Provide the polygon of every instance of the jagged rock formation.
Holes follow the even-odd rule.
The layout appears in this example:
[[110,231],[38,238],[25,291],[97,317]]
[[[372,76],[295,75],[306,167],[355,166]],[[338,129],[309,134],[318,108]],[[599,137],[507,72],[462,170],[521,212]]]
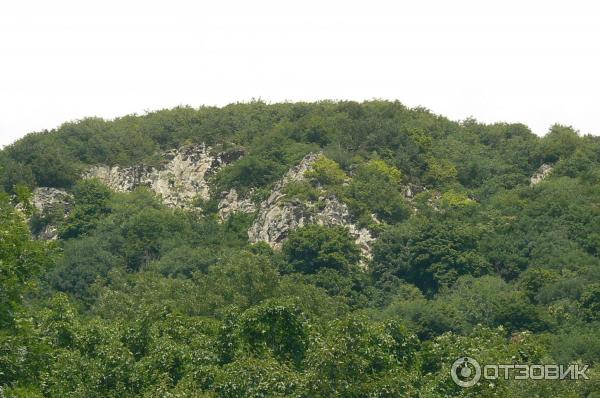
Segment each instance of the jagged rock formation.
[[[285,188],[290,182],[305,181],[305,174],[319,158],[320,154],[312,153],[307,155],[295,166],[290,169],[281,180],[277,182],[268,198],[262,202],[258,208],[248,197],[240,198],[237,192],[234,188],[221,194],[221,198],[218,204],[218,213],[221,220],[225,220],[232,214],[238,212],[253,213],[258,210],[256,218],[248,231],[249,240],[252,244],[263,240],[275,248],[279,248],[292,230],[313,223],[328,226],[343,226],[347,228],[367,260],[371,257],[371,247],[374,239],[368,229],[358,227],[353,221],[348,207],[333,195],[324,194],[316,201],[308,202],[286,197]],[[222,167],[238,159],[243,153],[237,150],[212,156],[210,148],[205,145],[197,145],[164,152],[162,165],[155,167],[141,165],[126,167],[99,165],[91,167],[82,178],[98,178],[114,191],[129,192],[140,186],[146,186],[162,197],[164,203],[169,206],[186,208],[197,195],[205,200],[210,198],[209,187],[207,177],[216,172]],[[58,206],[62,206],[62,216],[66,216],[72,205],[72,196],[65,191],[53,188],[39,188],[34,192],[33,203],[39,214],[45,215]],[[57,235],[56,226],[50,223],[37,233],[41,239],[55,239]],[[407,185],[403,192],[406,198],[410,200],[424,188],[419,186]]]
[[553,168],[553,166],[549,164],[543,163],[539,168],[532,176],[530,179],[530,185],[533,186],[538,184],[542,181],[552,172]]
[[237,191],[233,188],[228,192],[226,191],[222,193],[222,197],[218,205],[218,212],[219,216],[222,221],[226,220],[230,215],[237,212],[248,213],[252,213],[256,211],[256,206],[251,200],[247,198],[243,199],[239,199]]
[[206,178],[223,166],[237,159],[242,156],[243,151],[235,151],[219,154],[215,156],[211,155],[211,148],[202,144],[169,151],[163,154],[164,163],[158,167],[140,165],[122,168],[118,166],[97,165],[91,168],[84,174],[83,178],[98,178],[113,190],[123,192],[131,191],[140,186],[146,186],[161,196],[165,205],[173,207],[187,207],[193,198],[198,196],[204,199],[209,199],[209,188]]
[[[52,217],[59,217],[63,218],[67,216],[72,207],[72,202],[73,198],[71,194],[61,189],[45,187],[38,187],[33,192],[31,202],[40,219],[52,219]],[[41,227],[41,229],[34,232],[37,238],[47,240],[55,240],[58,236],[58,230],[55,222],[49,222]]]
[[[320,155],[312,153],[305,156],[299,164],[291,168],[281,180],[277,182],[268,198],[260,204],[259,209],[249,198],[240,198],[235,188],[223,193],[218,205],[219,217],[224,220],[235,212],[253,213],[258,210],[257,217],[247,233],[252,244],[263,240],[273,247],[279,248],[291,230],[313,223],[328,226],[340,225],[347,228],[356,241],[366,259],[371,258],[371,246],[374,239],[369,231],[354,224],[348,207],[332,195],[324,195],[315,202],[306,202],[296,199],[287,198],[284,189],[290,182],[305,180],[305,175]],[[165,204],[174,207],[187,207],[195,196],[199,196],[204,199],[209,199],[209,188],[206,178],[223,166],[237,159],[242,155],[241,151],[213,156],[205,144],[169,151],[163,155],[164,162],[160,167],[142,166],[125,167],[100,165],[90,168],[82,178],[98,178],[113,190],[123,192],[131,191],[140,186],[147,186],[163,198]],[[53,188],[38,188],[34,194],[33,204],[41,215],[60,203],[64,208],[63,215],[67,214],[71,206],[72,198],[67,192]],[[49,224],[38,234],[45,239],[55,239],[57,234],[55,225]]]
[[254,222],[248,232],[250,243],[256,243],[263,240],[273,247],[280,247],[281,243],[287,236],[289,231],[304,226],[306,209],[304,209],[304,204],[297,200],[291,201],[280,201],[285,195],[282,190],[290,181],[298,181],[304,179],[304,173],[311,168],[314,163],[318,158],[318,154],[311,153],[305,156],[299,164],[291,168],[281,180],[276,183],[271,193],[267,199],[261,203],[259,212]]
[[50,209],[59,204],[61,205],[68,204],[72,203],[72,198],[71,194],[61,189],[46,187],[40,187],[34,189],[31,200],[32,204],[37,211],[42,213]]
[[281,180],[275,184],[274,188],[269,197],[261,203],[257,217],[248,232],[250,242],[255,243],[261,241],[268,243],[271,247],[279,248],[288,235],[290,231],[308,224],[316,223],[322,225],[329,226],[340,225],[346,227],[355,239],[357,244],[361,249],[363,256],[368,260],[371,256],[371,245],[374,239],[367,229],[358,227],[352,222],[350,213],[346,205],[342,203],[334,196],[323,197],[316,203],[305,203],[296,199],[288,200],[283,190],[287,184],[293,181],[301,181],[305,179],[304,174],[309,170],[320,155],[312,153],[304,157],[299,164],[291,168]]
[[347,206],[339,201],[334,195],[325,199],[325,207],[314,215],[314,220],[317,224],[329,226],[338,225],[347,227],[351,235],[355,238],[355,242],[359,247],[364,257],[367,259],[371,259],[371,247],[375,239],[372,236],[369,230],[365,228],[360,228],[351,222],[351,215]]

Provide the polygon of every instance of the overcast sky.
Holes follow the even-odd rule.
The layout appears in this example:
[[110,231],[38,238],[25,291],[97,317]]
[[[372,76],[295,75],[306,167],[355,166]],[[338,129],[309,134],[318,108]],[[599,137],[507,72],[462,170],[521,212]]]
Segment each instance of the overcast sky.
[[328,99],[397,99],[409,106],[421,105],[456,120],[472,116],[483,122],[507,121],[527,123],[536,134],[544,134],[553,122],[571,125],[584,133],[600,134],[600,12],[594,1],[474,1],[457,0],[395,1],[224,1],[126,1],[21,0],[0,2],[0,145],[9,143],[29,132],[55,128],[63,122],[89,116],[111,117],[186,104],[194,106],[217,105],[260,98],[268,102]]

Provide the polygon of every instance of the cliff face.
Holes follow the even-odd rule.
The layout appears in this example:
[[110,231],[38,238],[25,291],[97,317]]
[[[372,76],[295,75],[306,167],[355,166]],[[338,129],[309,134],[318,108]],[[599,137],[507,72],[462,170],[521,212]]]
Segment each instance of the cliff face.
[[544,163],[539,168],[531,177],[530,180],[530,185],[533,186],[538,184],[551,174],[553,167],[552,165]]
[[314,223],[327,226],[345,226],[355,239],[356,244],[360,247],[363,255],[367,259],[371,258],[371,245],[374,239],[369,231],[364,228],[360,228],[352,222],[350,213],[346,205],[342,203],[333,195],[319,198],[317,202],[304,202],[293,199],[288,201],[283,189],[291,182],[305,180],[305,174],[318,158],[318,154],[309,154],[297,165],[291,168],[283,178],[276,183],[269,197],[261,203],[256,219],[248,231],[249,241],[253,243],[263,241],[275,248],[279,248],[291,231],[305,225]]
[[[342,226],[348,229],[366,260],[371,259],[371,247],[375,239],[369,230],[358,226],[354,223],[348,207],[337,198],[324,192],[316,201],[305,201],[286,197],[285,188],[292,182],[306,181],[305,173],[312,169],[320,154],[311,153],[307,155],[296,165],[291,168],[274,186],[269,196],[257,206],[248,196],[241,198],[235,188],[221,193],[218,205],[218,217],[223,221],[236,212],[257,213],[254,221],[248,231],[249,242],[254,243],[263,241],[275,249],[280,248],[290,232],[307,224],[318,224],[326,226]],[[125,192],[131,191],[140,186],[146,186],[162,198],[164,204],[171,207],[188,208],[195,196],[206,200],[210,199],[208,177],[226,165],[232,163],[243,155],[243,151],[235,151],[211,155],[211,148],[205,145],[196,145],[164,152],[162,165],[155,167],[140,165],[126,167],[99,165],[91,167],[82,178],[98,178],[114,191]],[[44,217],[51,213],[66,216],[72,206],[73,197],[67,192],[59,189],[41,187],[34,191],[32,203],[40,216]],[[36,233],[40,239],[57,239],[57,227],[49,223]],[[544,164],[531,178],[531,186],[536,185],[551,173],[552,165]],[[403,188],[406,199],[410,202],[415,194],[426,189],[418,186],[407,185]]]
[[[256,217],[248,232],[249,241],[253,243],[264,241],[274,248],[279,248],[291,231],[305,225],[314,223],[327,226],[343,226],[347,228],[361,250],[365,259],[371,258],[371,246],[374,239],[369,231],[354,224],[348,208],[333,195],[323,195],[313,202],[308,202],[287,198],[284,189],[291,182],[305,181],[305,172],[311,169],[319,155],[312,153],[307,155],[295,166],[290,169],[281,180],[276,183],[269,197],[257,206],[247,197],[239,197],[235,188],[222,193],[218,205],[218,215],[221,220],[225,220],[235,212],[256,213]],[[172,150],[163,154],[163,164],[158,167],[139,165],[126,167],[99,165],[91,167],[82,178],[97,178],[114,191],[129,192],[140,186],[146,186],[162,198],[164,204],[171,207],[186,208],[190,206],[192,199],[198,196],[205,200],[210,199],[210,191],[207,177],[242,156],[242,151],[211,155],[211,148],[204,145],[198,145],[177,150]],[[39,188],[34,195],[34,204],[41,214],[58,203],[71,203],[72,198],[67,192],[50,188]],[[39,236],[46,239],[56,239],[56,228],[50,225]]]
[[82,177],[87,178],[98,178],[113,190],[121,192],[131,191],[140,186],[146,186],[162,198],[166,206],[186,208],[197,195],[203,199],[210,199],[209,186],[206,178],[225,165],[235,160],[241,156],[242,152],[215,155],[211,155],[211,148],[205,145],[197,145],[176,150],[172,150],[163,154],[163,164],[159,167],[153,167],[140,165],[123,168],[117,166],[111,167],[103,165],[94,166]]
[[[42,218],[52,217],[53,213],[56,217],[66,217],[72,207],[73,201],[72,195],[65,191],[60,189],[45,187],[39,187],[33,191],[31,203],[38,215]],[[34,231],[37,238],[47,240],[54,240],[58,238],[58,230],[55,222],[51,222],[43,226],[41,230]]]
[[260,209],[256,218],[248,232],[250,242],[255,243],[261,241],[267,242],[271,247],[279,247],[283,239],[288,235],[289,231],[301,227],[307,222],[308,212],[307,204],[297,201],[285,201],[281,200],[285,197],[283,190],[291,181],[299,181],[304,179],[304,173],[309,170],[317,159],[319,155],[313,154],[307,154],[299,164],[291,168],[281,180],[276,183],[269,197],[260,204]]
[[229,192],[226,191],[221,193],[221,199],[218,204],[218,214],[221,221],[226,220],[231,214],[239,212],[246,213],[254,213],[256,210],[256,205],[248,198],[239,198],[236,189],[232,188]]

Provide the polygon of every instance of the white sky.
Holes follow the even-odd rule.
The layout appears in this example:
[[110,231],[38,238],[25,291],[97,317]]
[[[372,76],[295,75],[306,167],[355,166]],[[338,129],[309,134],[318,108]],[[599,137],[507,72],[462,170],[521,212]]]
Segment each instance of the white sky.
[[359,100],[376,98],[397,99],[409,106],[421,105],[456,120],[472,116],[484,122],[505,121],[526,123],[538,134],[544,134],[553,122],[572,125],[583,133],[600,134],[600,6],[594,1],[481,1],[454,0],[398,1],[231,1],[174,1],[6,0],[0,2],[0,145],[9,143],[29,132],[54,127],[65,121],[91,116],[111,117],[180,105],[219,105],[258,98],[271,102],[290,100],[347,99]]

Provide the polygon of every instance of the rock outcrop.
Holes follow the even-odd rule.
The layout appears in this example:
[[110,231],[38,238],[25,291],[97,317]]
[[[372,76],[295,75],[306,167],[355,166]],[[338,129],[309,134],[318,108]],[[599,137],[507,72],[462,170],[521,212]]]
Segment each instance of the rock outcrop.
[[227,219],[231,214],[239,212],[246,213],[252,213],[256,211],[256,207],[254,203],[248,198],[240,199],[237,192],[235,188],[233,188],[228,192],[226,191],[222,193],[222,197],[218,204],[218,210],[219,218],[223,221]]
[[255,243],[262,241],[267,242],[270,246],[278,248],[291,230],[301,227],[305,224],[307,211],[306,204],[296,200],[290,201],[283,201],[284,195],[283,190],[289,182],[303,180],[305,172],[309,170],[318,158],[318,154],[310,153],[304,157],[300,163],[289,170],[282,179],[276,182],[271,193],[267,199],[260,204],[260,208],[256,218],[248,232],[250,242]]
[[48,211],[59,205],[63,206],[64,205],[70,207],[72,200],[71,194],[61,189],[46,187],[40,187],[34,189],[32,196],[31,203],[38,212],[43,213]]
[[530,185],[533,186],[538,184],[541,182],[552,172],[553,166],[549,164],[543,163],[539,168],[532,176],[530,179]]
[[31,202],[41,220],[50,220],[50,222],[44,224],[40,230],[33,231],[37,238],[47,240],[55,240],[58,236],[58,230],[56,224],[51,220],[56,217],[63,218],[67,216],[71,209],[73,204],[73,199],[72,195],[65,191],[60,189],[47,187],[38,187],[33,192]]
[[291,168],[281,180],[276,183],[269,197],[261,203],[259,211],[255,220],[248,232],[250,242],[255,243],[261,241],[268,243],[271,247],[280,248],[282,243],[286,239],[290,232],[305,225],[314,223],[327,226],[333,226],[337,225],[346,227],[354,238],[356,243],[361,249],[363,256],[367,259],[371,259],[371,245],[374,239],[367,229],[358,227],[352,222],[351,215],[346,205],[342,203],[333,195],[321,197],[318,202],[305,202],[295,199],[286,198],[284,191],[285,186],[293,181],[301,181],[305,179],[304,174],[311,169],[319,155],[311,153],[303,158],[299,164]]
[[325,199],[325,207],[320,211],[316,213],[313,219],[317,224],[329,226],[339,225],[348,228],[349,233],[355,238],[355,242],[360,249],[363,255],[367,259],[372,258],[371,247],[375,239],[372,236],[369,230],[365,228],[359,228],[358,226],[351,222],[351,215],[346,204],[340,202],[334,195],[330,197]]
[[84,174],[83,178],[98,178],[113,190],[123,192],[131,191],[140,186],[146,186],[162,197],[163,201],[167,206],[176,207],[188,207],[194,197],[198,196],[204,199],[209,199],[209,188],[206,178],[223,166],[241,157],[243,153],[239,151],[229,152],[211,156],[211,148],[202,144],[169,151],[163,154],[163,164],[158,167],[140,165],[125,167],[100,165],[92,167]]

